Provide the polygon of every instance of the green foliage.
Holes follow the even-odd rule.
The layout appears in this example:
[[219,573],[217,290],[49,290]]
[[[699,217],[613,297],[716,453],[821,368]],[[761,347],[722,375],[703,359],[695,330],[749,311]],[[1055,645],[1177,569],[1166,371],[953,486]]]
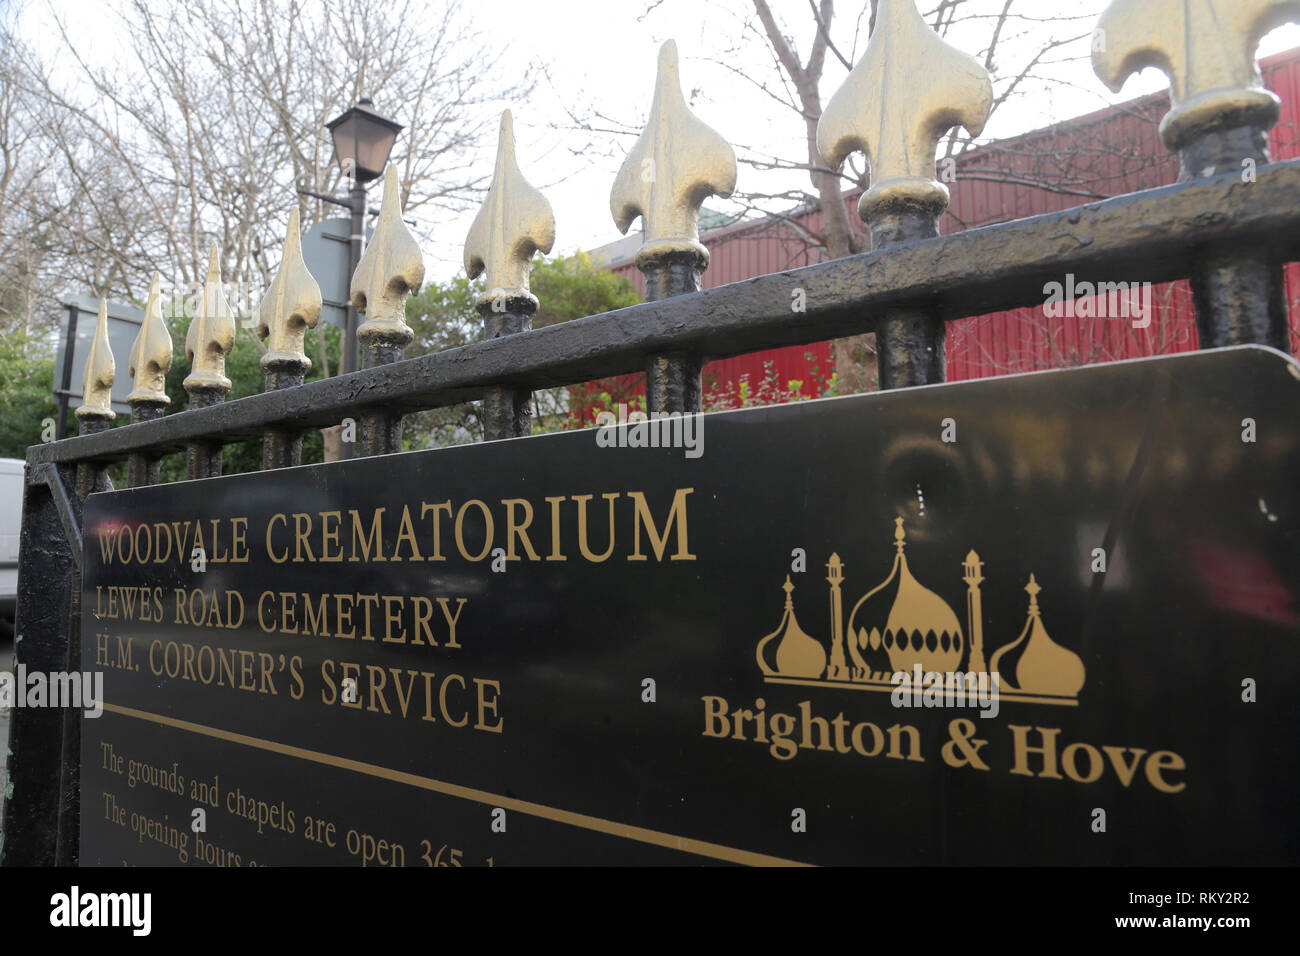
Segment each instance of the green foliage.
[[838,395],[837,377],[834,373],[819,382],[819,366],[812,351],[805,354],[810,364],[810,375],[814,388],[814,395],[803,393],[804,380],[790,379],[783,383],[779,379],[772,361],[764,362],[764,375],[755,388],[748,375],[742,375],[738,381],[722,384],[714,384],[706,388],[702,400],[702,410],[706,412],[796,402]]
[[643,378],[638,375],[626,375],[587,384],[585,391],[581,385],[574,389],[570,414],[563,424],[553,430],[573,429],[596,426],[600,415],[606,411],[619,417],[620,406],[625,406],[628,415],[634,412],[647,413],[646,397],[643,391],[638,393],[634,390],[643,385]]
[[471,280],[462,276],[444,283],[428,282],[418,295],[408,298],[406,305],[406,321],[415,333],[415,339],[407,351],[408,355],[429,354],[465,345],[481,337],[481,322],[475,309],[475,300],[483,288],[482,280]]
[[[531,269],[531,288],[541,304],[532,324],[538,328],[635,304],[641,299],[627,279],[605,270],[585,252],[539,261]],[[482,323],[474,304],[484,288],[483,281],[460,277],[444,283],[431,282],[407,302],[407,321],[417,335],[407,355],[423,354],[462,346],[482,338]],[[425,411],[405,418],[404,445],[408,449],[464,443],[482,438],[482,425],[476,405],[465,405]],[[587,390],[545,389],[534,394],[534,433],[584,426]],[[609,386],[616,392],[622,391],[616,379],[595,386]]]
[[541,303],[533,324],[539,328],[576,318],[603,313],[639,303],[641,299],[636,290],[625,277],[604,269],[587,253],[581,251],[569,256],[545,260],[533,266],[531,288]]
[[[463,276],[445,282],[427,282],[419,294],[408,298],[406,305],[406,321],[416,335],[406,354],[411,356],[438,352],[466,345],[481,338],[481,323],[475,308],[476,297],[483,289],[482,280],[472,281]],[[403,427],[403,450],[460,444],[482,439],[482,426],[475,403],[426,410],[405,416]]]
[[[41,443],[44,419],[57,419],[57,408],[53,400],[52,389],[54,378],[54,349],[47,343],[15,331],[0,338],[0,453],[0,457],[24,459],[27,446]],[[70,422],[75,420],[69,412]]]
[[[27,446],[41,442],[44,419],[57,420],[57,409],[51,393],[54,376],[54,349],[46,342],[12,333],[0,340],[0,445],[0,457],[24,458]],[[239,324],[235,346],[226,363],[226,375],[233,382],[228,401],[264,392],[265,378],[259,363],[263,350],[252,328]],[[168,414],[183,413],[188,407],[188,397],[181,384],[192,368],[184,353],[184,341],[191,320],[183,315],[167,320],[175,349],[172,367],[167,376]],[[223,457],[223,474],[237,474],[261,469],[261,442],[244,442],[225,446]],[[339,351],[339,329],[323,325],[307,334],[307,349],[315,355],[307,381],[321,377],[318,335],[326,336],[326,353],[332,373],[337,370]],[[162,477],[166,482],[186,479],[185,455],[170,454],[162,460]],[[304,434],[303,463],[323,461],[323,444],[319,430],[311,429]],[[126,462],[111,465],[108,475],[116,487],[125,486]],[[116,356],[116,373],[120,380],[129,374],[126,356]],[[75,414],[69,410],[68,436],[77,434]],[[126,425],[130,419],[119,414],[116,426]]]

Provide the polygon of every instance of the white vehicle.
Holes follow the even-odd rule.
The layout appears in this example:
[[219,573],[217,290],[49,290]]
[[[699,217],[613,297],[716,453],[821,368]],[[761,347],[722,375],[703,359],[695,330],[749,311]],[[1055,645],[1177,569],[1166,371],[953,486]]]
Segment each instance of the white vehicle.
[[0,459],[0,637],[7,637],[12,631],[17,592],[17,575],[24,475],[24,461],[15,459]]

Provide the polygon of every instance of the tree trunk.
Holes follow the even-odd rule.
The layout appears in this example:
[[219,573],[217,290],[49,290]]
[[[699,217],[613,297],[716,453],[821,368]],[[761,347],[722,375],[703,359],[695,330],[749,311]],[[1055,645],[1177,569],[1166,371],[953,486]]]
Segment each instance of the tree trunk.
[[337,425],[320,429],[323,442],[323,461],[332,462],[340,460],[341,445],[341,426]]
[[[829,38],[829,27],[834,14],[833,0],[821,0],[817,13],[819,29],[806,65],[801,64],[790,40],[782,33],[765,0],[754,0],[755,9],[775,53],[794,87],[805,122],[806,146],[812,184],[818,195],[818,204],[823,220],[824,243],[829,258],[836,259],[862,251],[863,245],[860,237],[853,232],[843,197],[838,174],[826,167],[817,146],[817,127],[822,111],[818,86],[822,75]],[[832,341],[837,395],[874,390],[879,386],[875,358],[875,338],[873,334],[861,334]]]

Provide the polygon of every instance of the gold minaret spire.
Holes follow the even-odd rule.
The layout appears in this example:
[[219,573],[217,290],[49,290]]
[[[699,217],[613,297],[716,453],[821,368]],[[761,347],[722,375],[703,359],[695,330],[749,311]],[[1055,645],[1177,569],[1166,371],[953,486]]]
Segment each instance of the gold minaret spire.
[[987,671],[982,644],[982,600],[979,586],[984,580],[982,573],[982,563],[973,548],[968,554],[963,565],[963,578],[968,587],[967,598],[967,628],[970,641],[970,661],[966,671],[977,673]]
[[464,249],[464,263],[470,279],[486,272],[486,289],[479,297],[479,303],[526,298],[536,307],[537,302],[529,290],[529,275],[534,252],[550,253],[555,237],[555,222],[552,209],[545,196],[525,179],[517,165],[512,113],[507,109],[502,113],[494,177],[489,192],[468,233]]
[[988,71],[972,57],[951,47],[923,21],[912,0],[880,0],[875,25],[864,55],[824,109],[817,128],[818,149],[833,170],[853,151],[862,149],[870,162],[871,186],[859,201],[859,213],[865,221],[887,206],[942,211],[948,203],[948,189],[934,179],[935,154],[939,138],[953,126],[962,125],[974,136],[981,132],[993,105],[993,91]]
[[97,322],[90,353],[87,359],[84,374],[82,404],[76,409],[76,415],[81,422],[84,430],[91,420],[100,420],[108,424],[116,416],[111,406],[111,392],[115,379],[115,363],[108,337],[107,300],[101,297]]
[[681,91],[676,43],[670,39],[661,46],[655,90],[648,122],[617,175],[610,196],[611,213],[620,231],[625,233],[639,215],[643,219],[645,238],[635,264],[644,271],[653,261],[669,254],[692,254],[707,266],[708,252],[698,241],[699,208],[708,195],[730,196],[735,188],[737,169],[734,149],[715,131],[691,113]]
[[843,564],[837,553],[832,553],[827,565],[828,573],[827,579],[830,584],[831,621],[832,643],[830,661],[826,676],[828,680],[849,680],[849,672],[845,657],[841,585],[844,578]]

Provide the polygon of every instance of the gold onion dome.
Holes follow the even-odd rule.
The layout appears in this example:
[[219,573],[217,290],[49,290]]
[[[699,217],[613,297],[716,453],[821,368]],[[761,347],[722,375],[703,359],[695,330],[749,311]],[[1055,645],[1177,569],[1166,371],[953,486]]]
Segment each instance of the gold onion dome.
[[940,596],[917,582],[909,569],[905,554],[905,536],[902,517],[895,518],[896,557],[886,580],[856,602],[849,619],[849,647],[856,669],[869,671],[864,677],[879,676],[882,671],[911,671],[918,663],[924,671],[957,671],[965,651],[962,629],[955,613]]
[[[776,631],[766,636],[757,646],[756,653],[760,670],[765,674],[789,677],[820,678],[825,671],[827,658],[825,650],[821,643],[804,632],[798,624],[793,609],[792,594],[794,587],[788,574],[783,588],[786,592],[785,611],[780,625]],[[774,654],[767,651],[767,645],[774,640],[778,641]]]
[[1085,669],[1080,657],[1073,652],[1055,643],[1048,634],[1042,621],[1036,597],[1041,590],[1032,572],[1025,590],[1030,596],[1027,621],[1019,637],[996,652],[990,662],[990,671],[998,674],[1001,685],[1027,693],[1066,697],[1076,697],[1085,682]]

